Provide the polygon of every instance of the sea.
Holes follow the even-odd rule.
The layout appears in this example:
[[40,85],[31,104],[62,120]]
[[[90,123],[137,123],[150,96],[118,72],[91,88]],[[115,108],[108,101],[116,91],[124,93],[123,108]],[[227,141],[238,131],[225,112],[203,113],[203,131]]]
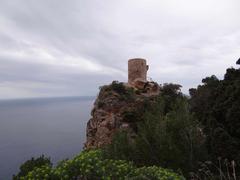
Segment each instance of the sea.
[[8,180],[12,179],[12,175],[18,173],[20,164],[32,157],[39,157],[41,154],[51,158],[51,161],[55,164],[61,160],[71,158],[81,152],[83,148],[83,145],[86,139],[86,124],[90,117],[90,113],[94,102],[95,97],[62,97],[60,98],[34,98],[26,99],[4,100],[0,100],[0,180]]

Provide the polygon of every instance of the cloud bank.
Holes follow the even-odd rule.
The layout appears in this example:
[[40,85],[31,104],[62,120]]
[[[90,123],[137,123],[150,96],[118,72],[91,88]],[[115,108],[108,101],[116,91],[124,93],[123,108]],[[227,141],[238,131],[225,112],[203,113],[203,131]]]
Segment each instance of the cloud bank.
[[0,99],[12,98],[91,95],[96,95],[99,86],[109,83],[114,80],[127,81],[127,60],[134,57],[146,58],[150,67],[148,76],[160,83],[169,82],[182,84],[183,92],[187,93],[188,88],[197,86],[204,77],[214,74],[221,79],[227,67],[234,66],[240,55],[240,2],[236,0],[204,0],[200,1],[188,0],[123,0],[119,1],[111,0],[100,1],[96,0],[53,0],[49,1],[45,0],[38,1],[26,0],[0,0]]

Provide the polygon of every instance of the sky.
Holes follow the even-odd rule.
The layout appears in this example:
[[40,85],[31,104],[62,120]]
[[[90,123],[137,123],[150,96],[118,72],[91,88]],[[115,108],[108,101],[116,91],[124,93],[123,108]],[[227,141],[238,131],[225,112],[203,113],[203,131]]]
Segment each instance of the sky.
[[240,0],[234,0],[101,0],[0,0],[0,99],[64,96],[95,96],[99,90],[99,86],[110,83],[114,80],[127,82],[127,60],[138,57],[146,59],[149,66],[148,77],[159,83],[177,83],[183,86],[182,91],[188,94],[188,89],[199,85],[204,77],[215,74],[220,80],[228,67],[236,67],[235,63],[240,56]]

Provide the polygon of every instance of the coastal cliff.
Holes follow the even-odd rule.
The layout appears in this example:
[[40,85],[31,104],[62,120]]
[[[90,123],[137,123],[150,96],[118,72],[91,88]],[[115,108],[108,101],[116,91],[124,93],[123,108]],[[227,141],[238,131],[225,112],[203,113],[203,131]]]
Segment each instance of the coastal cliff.
[[136,135],[136,122],[141,120],[141,112],[143,112],[144,106],[146,101],[151,102],[159,95],[160,91],[160,86],[155,82],[150,82],[141,80],[137,80],[131,84],[114,81],[109,85],[107,85],[100,87],[100,91],[95,101],[94,106],[91,113],[92,117],[87,124],[87,140],[85,144],[85,148],[88,149],[99,147],[101,147],[107,144],[110,144],[113,137],[116,132],[123,130],[127,132],[131,138]]

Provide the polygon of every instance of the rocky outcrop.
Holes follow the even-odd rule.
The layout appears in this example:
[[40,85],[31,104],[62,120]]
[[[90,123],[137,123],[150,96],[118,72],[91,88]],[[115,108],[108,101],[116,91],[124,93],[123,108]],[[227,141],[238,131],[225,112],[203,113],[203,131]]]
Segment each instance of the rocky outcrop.
[[100,147],[110,143],[115,133],[121,130],[124,130],[128,132],[130,136],[134,137],[136,133],[136,122],[141,120],[141,111],[144,107],[144,104],[146,100],[150,101],[159,94],[160,90],[159,85],[154,82],[148,82],[140,80],[136,80],[133,84],[121,83],[114,81],[112,84],[101,87],[98,97],[95,101],[94,106],[91,113],[92,117],[87,124],[87,140],[85,144],[85,149]]

